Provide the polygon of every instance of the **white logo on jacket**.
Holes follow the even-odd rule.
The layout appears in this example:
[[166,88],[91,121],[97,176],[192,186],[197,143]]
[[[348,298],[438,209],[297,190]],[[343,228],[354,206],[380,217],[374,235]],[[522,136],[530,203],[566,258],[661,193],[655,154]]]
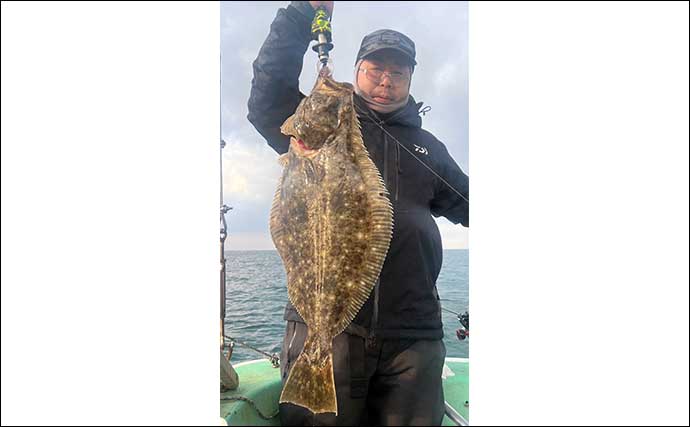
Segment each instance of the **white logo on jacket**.
[[415,144],[413,144],[416,152],[419,152],[425,155],[428,155],[428,150],[426,147],[422,147]]

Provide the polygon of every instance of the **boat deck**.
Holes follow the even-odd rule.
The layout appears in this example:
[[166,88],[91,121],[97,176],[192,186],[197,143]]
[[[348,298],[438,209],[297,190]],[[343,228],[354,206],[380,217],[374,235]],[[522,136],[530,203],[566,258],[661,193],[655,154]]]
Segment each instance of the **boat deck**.
[[[239,363],[234,367],[239,377],[239,385],[238,389],[221,394],[221,416],[230,425],[280,426],[280,421],[277,412],[281,388],[280,373],[278,368],[274,368],[268,360],[262,359]],[[469,388],[469,359],[448,357],[445,364],[443,375],[444,395],[446,402],[452,406],[464,419],[469,420],[468,394]],[[451,426],[458,425],[446,416],[443,420],[443,425]]]

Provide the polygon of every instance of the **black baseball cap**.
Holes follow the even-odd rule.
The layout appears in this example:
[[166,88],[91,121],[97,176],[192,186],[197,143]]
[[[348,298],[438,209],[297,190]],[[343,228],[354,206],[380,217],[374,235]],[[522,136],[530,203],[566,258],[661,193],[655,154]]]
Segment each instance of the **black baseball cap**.
[[416,52],[414,43],[410,38],[399,32],[389,29],[381,29],[367,35],[363,38],[359,52],[358,51],[356,62],[375,52],[385,49],[394,49],[404,54],[413,66],[417,64],[415,58]]

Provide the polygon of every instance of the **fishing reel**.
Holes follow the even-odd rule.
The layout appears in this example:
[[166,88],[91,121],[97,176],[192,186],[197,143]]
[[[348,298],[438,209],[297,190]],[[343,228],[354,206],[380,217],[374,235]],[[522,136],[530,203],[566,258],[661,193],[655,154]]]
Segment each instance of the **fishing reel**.
[[456,330],[456,335],[459,340],[463,340],[469,337],[469,315],[467,311],[457,315],[458,319],[461,324],[460,328]]
[[270,358],[269,360],[273,367],[274,368],[279,368],[280,366],[280,357],[275,353],[273,353]]
[[454,311],[441,306],[441,309],[457,316],[458,321],[460,322],[461,326],[460,328],[456,330],[456,335],[459,340],[463,340],[469,337],[469,315],[467,311],[463,313],[458,313]]
[[334,46],[331,42],[332,37],[331,32],[330,17],[325,7],[321,6],[315,11],[315,16],[312,22],[311,30],[312,38],[318,42],[311,48],[318,53],[317,71],[318,75],[329,76],[333,74],[333,65],[332,60],[329,56],[330,51]]

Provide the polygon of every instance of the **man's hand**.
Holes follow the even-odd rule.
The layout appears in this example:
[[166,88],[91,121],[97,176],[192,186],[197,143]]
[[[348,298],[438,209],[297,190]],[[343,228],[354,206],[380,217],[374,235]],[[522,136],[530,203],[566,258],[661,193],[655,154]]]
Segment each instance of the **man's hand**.
[[328,12],[329,16],[332,16],[333,12],[334,5],[334,1],[309,1],[310,4],[314,10],[318,9],[319,6],[324,6]]

